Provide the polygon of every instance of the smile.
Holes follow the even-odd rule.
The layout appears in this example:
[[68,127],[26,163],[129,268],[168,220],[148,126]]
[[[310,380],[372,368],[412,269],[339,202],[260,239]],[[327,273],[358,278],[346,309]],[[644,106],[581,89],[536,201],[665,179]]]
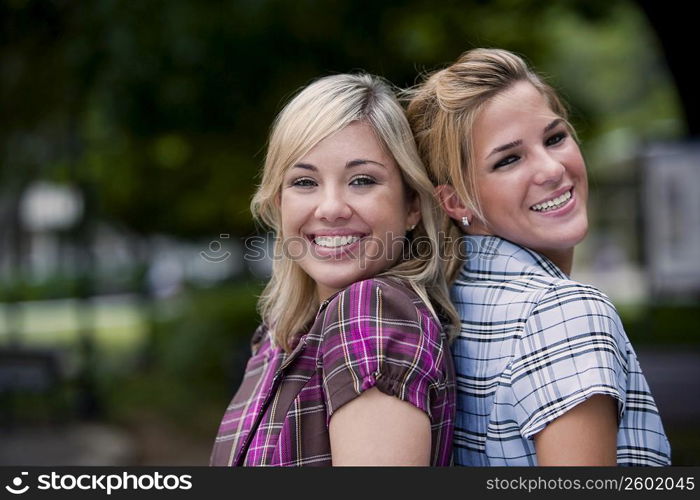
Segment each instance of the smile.
[[557,197],[541,203],[532,206],[529,209],[538,212],[546,212],[555,210],[560,208],[566,204],[572,197],[573,188],[567,191],[561,195]]
[[338,248],[346,246],[351,245],[361,239],[362,235],[346,235],[344,236],[317,236],[313,237],[312,241],[317,245],[326,248]]

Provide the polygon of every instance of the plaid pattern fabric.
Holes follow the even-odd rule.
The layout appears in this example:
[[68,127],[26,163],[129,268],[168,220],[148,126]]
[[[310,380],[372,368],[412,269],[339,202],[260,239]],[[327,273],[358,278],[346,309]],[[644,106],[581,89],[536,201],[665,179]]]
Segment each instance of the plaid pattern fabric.
[[619,414],[617,445],[618,464],[633,466],[670,465],[670,449],[659,414],[634,352],[614,307],[606,296],[595,288],[572,281],[549,260],[534,252],[497,237],[470,236],[465,238],[467,259],[452,289],[452,298],[462,318],[461,332],[452,347],[457,375],[458,406],[455,433],[455,464],[460,465],[487,466],[525,466],[537,464],[533,436],[553,420],[594,394],[607,394],[617,399]]
[[247,365],[242,384],[226,411],[220,426],[210,461],[211,465],[280,466],[332,465],[328,426],[334,411],[372,387],[411,403],[430,416],[432,437],[431,465],[451,465],[455,402],[454,368],[442,327],[418,296],[406,286],[392,279],[382,278],[358,282],[331,297],[322,304],[312,326],[289,355],[273,345],[267,327],[261,326],[254,337],[254,352]]

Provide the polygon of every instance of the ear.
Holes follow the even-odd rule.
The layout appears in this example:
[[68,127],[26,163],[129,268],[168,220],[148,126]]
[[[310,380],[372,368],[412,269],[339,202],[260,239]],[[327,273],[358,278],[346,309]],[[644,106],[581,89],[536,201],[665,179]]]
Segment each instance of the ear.
[[414,194],[411,199],[408,205],[408,210],[407,217],[406,221],[409,228],[418,224],[422,218],[421,209],[420,197],[416,194]]
[[445,184],[436,186],[435,190],[435,194],[439,201],[441,207],[446,212],[448,216],[458,222],[461,226],[463,217],[468,217],[471,221],[473,217],[473,212],[467,207],[457,193],[453,186]]

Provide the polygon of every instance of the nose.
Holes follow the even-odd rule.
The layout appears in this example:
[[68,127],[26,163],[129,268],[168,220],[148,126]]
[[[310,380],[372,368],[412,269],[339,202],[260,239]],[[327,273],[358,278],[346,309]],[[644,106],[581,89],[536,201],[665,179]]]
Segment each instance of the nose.
[[536,170],[534,176],[534,182],[537,184],[557,184],[561,181],[566,169],[563,163],[556,157],[545,151],[536,159]]
[[346,198],[346,196],[342,189],[336,189],[328,187],[319,194],[319,198],[315,213],[316,217],[320,219],[332,222],[341,219],[349,219],[352,214],[352,209]]

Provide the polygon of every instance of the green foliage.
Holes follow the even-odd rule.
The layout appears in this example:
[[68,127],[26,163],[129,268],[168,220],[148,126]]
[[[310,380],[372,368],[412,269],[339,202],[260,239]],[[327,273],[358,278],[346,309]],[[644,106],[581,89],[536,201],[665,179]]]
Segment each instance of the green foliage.
[[618,127],[678,133],[678,104],[648,28],[635,5],[627,0],[554,2],[530,0],[447,0],[438,3],[426,0],[338,0],[273,0],[209,2],[178,0],[64,2],[26,1],[0,2],[0,55],[4,67],[0,79],[0,101],[5,119],[0,125],[3,187],[16,191],[29,179],[39,176],[91,187],[96,200],[89,216],[106,219],[142,234],[161,233],[195,237],[226,232],[247,235],[254,230],[248,208],[271,121],[292,92],[320,75],[361,69],[382,75],[401,87],[413,84],[419,71],[431,70],[455,59],[462,51],[477,46],[500,46],[524,54],[539,69],[553,75],[553,81],[570,99],[584,140]]
[[119,420],[127,420],[137,417],[142,411],[149,411],[192,431],[211,434],[240,381],[245,365],[250,354],[249,343],[259,320],[254,306],[261,289],[257,283],[243,283],[212,289],[188,292],[177,306],[177,310],[152,323],[152,340],[147,346],[140,368],[109,370],[100,376],[105,398],[108,415]]
[[46,300],[76,296],[75,295],[80,286],[81,277],[56,274],[47,279],[40,282],[34,283],[28,280],[19,279],[12,283],[4,283],[0,284],[0,302],[11,302],[37,300]]
[[700,330],[700,307],[696,304],[652,304],[639,307],[627,306],[618,307],[626,331],[634,345],[685,345],[699,347],[700,341],[698,334]]

